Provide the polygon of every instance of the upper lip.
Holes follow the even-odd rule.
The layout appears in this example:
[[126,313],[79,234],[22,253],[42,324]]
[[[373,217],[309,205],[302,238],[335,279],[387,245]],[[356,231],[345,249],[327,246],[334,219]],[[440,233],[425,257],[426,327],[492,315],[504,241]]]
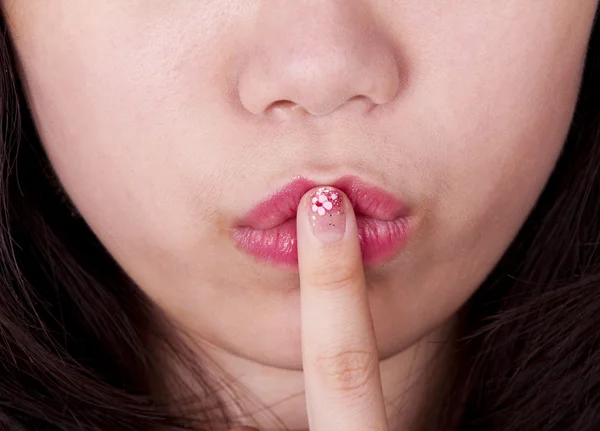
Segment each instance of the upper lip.
[[[303,195],[319,184],[305,178],[298,178],[287,184],[256,205],[239,220],[238,226],[259,229],[269,229],[277,226],[296,216],[298,205]],[[325,185],[336,187],[345,193],[351,202],[355,213],[381,220],[393,220],[399,217],[408,216],[408,208],[402,201],[379,187],[368,184],[357,177],[348,175],[340,178],[332,183]]]

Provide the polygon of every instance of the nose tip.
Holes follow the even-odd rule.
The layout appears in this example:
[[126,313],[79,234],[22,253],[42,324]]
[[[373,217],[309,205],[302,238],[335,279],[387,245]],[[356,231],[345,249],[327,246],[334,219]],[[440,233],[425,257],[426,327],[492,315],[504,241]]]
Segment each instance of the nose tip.
[[370,14],[358,9],[355,2],[333,0],[325,7],[307,6],[305,2],[274,2],[280,7],[264,8],[251,41],[246,60],[240,71],[238,86],[239,99],[244,108],[251,114],[282,117],[304,115],[322,116],[344,108],[352,107],[361,113],[365,113],[394,99],[400,89],[400,69],[397,55],[392,44],[385,35],[377,30],[378,26]]

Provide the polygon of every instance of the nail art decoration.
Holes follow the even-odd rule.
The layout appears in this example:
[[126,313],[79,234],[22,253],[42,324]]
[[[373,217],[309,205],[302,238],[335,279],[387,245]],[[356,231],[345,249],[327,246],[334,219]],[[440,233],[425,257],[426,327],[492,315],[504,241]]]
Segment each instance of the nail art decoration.
[[345,230],[346,220],[343,196],[338,190],[330,187],[321,187],[315,191],[311,199],[310,217],[313,230],[317,236],[323,239],[328,238],[331,240],[341,238]]

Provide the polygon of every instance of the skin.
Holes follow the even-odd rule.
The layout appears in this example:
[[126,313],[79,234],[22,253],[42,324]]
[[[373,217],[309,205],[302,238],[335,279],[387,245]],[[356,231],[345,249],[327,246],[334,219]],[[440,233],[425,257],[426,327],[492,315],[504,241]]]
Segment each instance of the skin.
[[[304,389],[309,397],[311,429],[416,429],[427,395],[435,392],[443,377],[432,370],[449,359],[437,346],[450,335],[454,316],[502,256],[539,197],[563,146],[574,109],[597,0],[359,1],[260,1],[56,0],[4,0],[5,16],[18,53],[24,86],[43,143],[65,188],[96,235],[142,290],[203,345],[206,353],[282,420],[278,424],[261,412],[243,420],[265,429],[308,428]],[[325,186],[346,173],[360,176],[403,199],[413,212],[414,232],[402,252],[380,265],[365,269],[356,258],[353,235],[319,255],[319,246],[301,234],[298,240],[309,246],[301,272],[261,263],[234,247],[228,232],[235,220],[270,193],[300,174]],[[380,361],[379,372],[363,366],[362,391],[340,392],[315,365],[324,342],[342,351],[356,345]],[[314,271],[340,275],[349,270],[355,275],[335,301],[315,287]],[[339,268],[322,267],[329,253],[340,257]],[[301,333],[308,323],[323,329]],[[335,376],[345,369],[334,363]]]

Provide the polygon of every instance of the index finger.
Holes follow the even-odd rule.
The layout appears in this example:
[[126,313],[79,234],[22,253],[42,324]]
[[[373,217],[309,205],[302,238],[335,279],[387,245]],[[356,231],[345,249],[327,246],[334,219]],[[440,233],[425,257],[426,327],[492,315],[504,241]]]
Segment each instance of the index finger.
[[387,431],[388,427],[383,398],[378,355],[372,320],[369,307],[355,216],[349,200],[341,191],[331,187],[319,187],[308,192],[301,201],[297,215],[298,251],[301,297],[301,332],[303,365],[309,421],[311,431],[329,430],[370,430]]

